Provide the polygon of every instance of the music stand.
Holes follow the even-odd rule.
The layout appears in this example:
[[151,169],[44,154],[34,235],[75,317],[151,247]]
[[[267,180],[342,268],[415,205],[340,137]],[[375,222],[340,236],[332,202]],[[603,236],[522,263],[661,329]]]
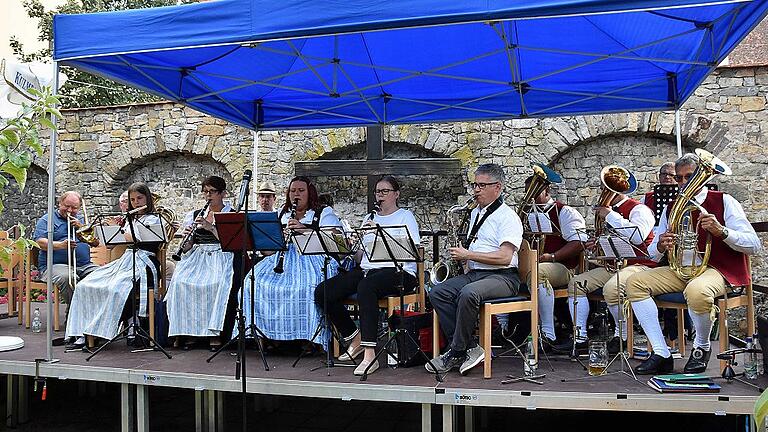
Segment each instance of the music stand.
[[[396,358],[398,366],[405,366],[406,360],[403,356],[405,341],[409,341],[418,348],[418,352],[427,362],[431,361],[419,344],[402,326],[405,318],[404,289],[404,276],[403,263],[410,262],[416,262],[420,260],[416,246],[405,225],[382,226],[381,225],[357,228],[359,238],[363,239],[362,245],[369,262],[374,263],[392,263],[398,273],[397,286],[400,303],[400,319],[394,332],[377,352],[373,360],[364,371],[360,379],[366,382],[369,369],[385,352]],[[442,376],[435,370],[435,378],[438,382],[442,382]],[[394,354],[389,346],[394,342],[398,351]],[[366,238],[371,238],[370,242],[366,242]]]
[[[220,242],[223,251],[243,254],[243,251],[277,251],[286,250],[281,225],[276,212],[251,212],[245,213],[221,212],[214,215]],[[244,296],[245,284],[239,282],[241,291],[239,298],[238,309],[236,313],[238,317],[238,335],[232,337],[209,357],[205,361],[209,363],[219,354],[233,344],[240,341],[240,336],[244,339],[253,338],[256,342],[261,355],[265,370],[270,370],[264,351],[262,341],[267,336],[255,325],[255,302],[254,298],[255,286],[255,276],[251,270],[250,285],[250,323],[246,326],[244,322]],[[243,270],[251,269],[251,265],[241,263]],[[243,328],[240,328],[240,317],[243,321]],[[242,364],[242,360],[238,359],[238,365]],[[244,255],[241,261],[246,260]],[[236,369],[240,369],[239,365]]]
[[[300,255],[322,255],[324,259],[323,268],[323,276],[324,284],[327,288],[328,274],[328,268],[332,256],[348,255],[352,253],[345,234],[339,232],[339,227],[312,227],[293,231],[291,238]],[[326,360],[324,365],[310,369],[314,371],[320,367],[325,366],[327,370],[327,375],[330,376],[330,369],[338,364],[334,363],[331,353],[331,348],[334,338],[346,353],[346,347],[342,338],[332,328],[327,311],[327,291],[324,289],[323,304],[323,313],[313,334],[309,341],[313,342],[325,328],[328,337],[328,345],[326,349]],[[303,350],[291,366],[295,368],[299,361],[306,355]],[[356,362],[352,358],[353,364],[338,363],[339,366],[355,366]]]
[[[129,334],[133,334],[136,339],[142,341],[143,345],[152,349],[161,351],[169,359],[173,358],[163,347],[158,344],[140,324],[136,301],[132,298],[134,290],[139,288],[136,273],[136,257],[138,246],[142,244],[163,244],[168,242],[166,235],[167,230],[165,220],[156,213],[148,213],[142,216],[155,216],[159,222],[158,224],[145,223],[129,212],[125,215],[131,236],[131,240],[125,239],[125,223],[116,230],[110,229],[105,234],[104,215],[98,216],[97,236],[99,231],[106,245],[112,245],[127,244],[131,245],[132,259],[132,287],[128,296],[132,306],[131,321],[118,334],[94,351],[85,361],[88,361],[114,342],[123,339],[128,339]],[[141,292],[139,296],[141,301]]]

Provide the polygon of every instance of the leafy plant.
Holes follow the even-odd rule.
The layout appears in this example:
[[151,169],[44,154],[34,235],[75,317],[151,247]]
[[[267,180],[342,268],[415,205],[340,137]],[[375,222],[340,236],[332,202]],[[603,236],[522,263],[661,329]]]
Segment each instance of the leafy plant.
[[[59,98],[53,95],[50,88],[46,87],[41,92],[31,88],[29,92],[36,97],[35,101],[29,104],[24,104],[17,117],[6,120],[0,129],[0,214],[4,209],[4,202],[13,178],[20,193],[26,185],[27,173],[35,154],[39,156],[43,152],[40,140],[39,128],[54,129],[53,118],[61,118],[61,113],[56,107],[59,103]],[[20,234],[17,239],[9,244],[0,246],[0,263],[4,266],[8,265],[12,252],[16,249],[23,251],[37,244],[33,241],[25,238],[25,229],[24,225],[19,225]]]

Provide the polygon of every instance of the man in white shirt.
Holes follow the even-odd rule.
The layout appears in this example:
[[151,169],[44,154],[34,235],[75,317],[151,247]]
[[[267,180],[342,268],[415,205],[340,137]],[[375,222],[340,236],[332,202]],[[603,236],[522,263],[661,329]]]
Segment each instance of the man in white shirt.
[[441,328],[450,342],[450,350],[425,364],[427,372],[445,373],[457,367],[463,375],[483,361],[484,351],[476,342],[473,337],[481,303],[486,300],[517,295],[520,283],[517,268],[518,261],[517,252],[521,244],[523,231],[519,216],[500,199],[504,181],[504,170],[497,164],[482,164],[475,171],[475,180],[472,184],[474,198],[477,205],[471,214],[467,244],[449,248],[452,260],[466,263],[469,272],[449,279],[433,288],[428,295],[437,313]]
[[[587,294],[602,288],[604,298],[615,324],[615,336],[608,341],[608,352],[614,354],[620,350],[620,346],[619,336],[623,341],[627,340],[626,320],[620,320],[620,292],[624,291],[627,278],[631,275],[655,266],[655,262],[649,259],[632,260],[632,263],[618,272],[618,282],[616,274],[603,267],[599,267],[573,277],[568,284],[569,298],[569,309],[574,323],[579,329],[576,344],[577,350],[585,350],[587,346],[587,320],[589,313],[589,304],[586,300]],[[629,241],[638,252],[645,253],[647,246],[652,242],[655,220],[654,215],[648,207],[621,193],[616,194],[608,207],[597,207],[596,218],[601,217],[606,225],[624,237],[629,237]],[[578,304],[574,318],[574,302],[576,296],[583,298]],[[629,189],[625,193],[632,193],[635,189]],[[588,248],[592,247],[592,241],[587,243]],[[559,346],[561,350],[567,347]]]
[[260,184],[257,192],[257,196],[259,207],[259,211],[264,212],[275,212],[276,190],[275,186],[272,182],[265,181]]
[[[702,244],[709,234],[712,240],[711,253],[707,268],[702,274],[687,281],[682,280],[669,266],[663,266],[630,277],[627,282],[627,293],[635,314],[653,348],[653,354],[634,370],[639,374],[654,374],[671,372],[674,368],[673,359],[664,339],[657,317],[658,312],[653,297],[664,293],[683,292],[696,333],[693,351],[684,369],[684,373],[700,373],[705,371],[711,354],[709,336],[711,332],[715,298],[724,295],[731,287],[746,285],[750,280],[747,255],[751,255],[761,250],[761,244],[741,205],[729,195],[702,187],[692,199],[705,210],[706,214],[692,213],[691,227],[700,223],[698,249],[702,250]],[[658,232],[664,233],[654,239],[647,251],[658,262],[675,243],[675,236],[668,225],[668,205],[659,223]],[[682,188],[696,169],[699,162],[698,155],[686,154],[675,162],[676,181]],[[684,262],[688,263],[692,257],[684,256]],[[701,259],[696,255],[696,263],[700,265]]]

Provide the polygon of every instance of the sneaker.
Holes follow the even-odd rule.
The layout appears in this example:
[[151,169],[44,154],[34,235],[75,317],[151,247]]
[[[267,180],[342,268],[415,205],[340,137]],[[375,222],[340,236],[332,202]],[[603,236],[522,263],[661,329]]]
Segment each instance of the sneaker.
[[353,348],[348,348],[346,352],[340,355],[338,358],[339,361],[351,361],[356,358],[360,356],[364,352],[364,348],[362,345],[358,345]]
[[471,369],[475,367],[484,361],[485,352],[483,348],[478,345],[466,351],[466,360],[460,365],[459,371],[461,375],[466,375],[469,371]]
[[459,368],[463,364],[467,357],[466,353],[456,355],[453,350],[450,350],[434,359],[431,360],[425,364],[426,371],[430,373],[446,373],[455,368]]

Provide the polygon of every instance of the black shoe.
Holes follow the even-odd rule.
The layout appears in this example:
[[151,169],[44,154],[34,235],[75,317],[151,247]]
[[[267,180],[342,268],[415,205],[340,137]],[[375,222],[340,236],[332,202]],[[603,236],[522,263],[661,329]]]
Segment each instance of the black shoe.
[[653,353],[649,358],[644,361],[634,369],[635,373],[642,375],[652,375],[669,373],[673,371],[674,367],[674,361],[671,355],[667,359],[657,354]]
[[[614,337],[608,341],[607,346],[608,353],[612,356],[618,354],[620,349],[620,344],[618,335]],[[623,340],[621,343],[621,348],[625,351],[627,351],[627,340]]]
[[705,350],[701,348],[695,347],[692,352],[689,359],[684,368],[684,373],[701,373],[706,370],[711,353],[711,350]]
[[[555,352],[564,353],[571,353],[573,346],[573,341],[572,337],[562,341],[558,341],[554,344],[553,348]],[[588,340],[581,341],[577,340],[576,345],[576,353],[586,353],[588,350]]]
[[81,343],[71,342],[73,343],[68,343],[65,347],[65,352],[69,352],[80,351],[85,347],[85,343]]
[[[542,335],[540,339],[541,346],[544,352],[548,354],[552,353],[557,354],[565,354],[569,353],[571,348],[571,344],[570,339],[566,340],[562,339],[554,339],[554,340]],[[564,351],[558,348],[562,346],[566,346],[569,348]]]

